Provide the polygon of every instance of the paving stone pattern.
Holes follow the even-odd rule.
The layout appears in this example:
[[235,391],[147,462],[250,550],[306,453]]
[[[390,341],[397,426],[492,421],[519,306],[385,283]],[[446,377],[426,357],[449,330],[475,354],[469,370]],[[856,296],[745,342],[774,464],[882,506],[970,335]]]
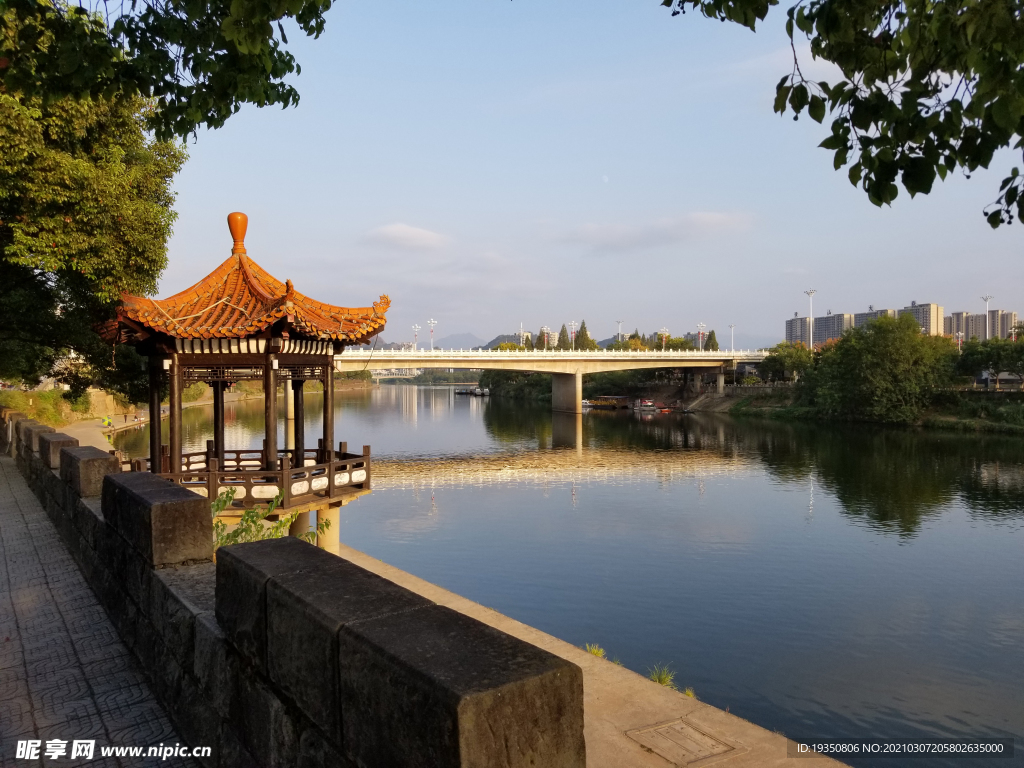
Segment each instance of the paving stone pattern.
[[[180,768],[200,768],[197,760],[178,758],[104,758],[99,755],[101,746],[141,746],[174,745],[182,742],[150,690],[134,658],[129,653],[42,508],[10,458],[0,456],[0,766],[85,766],[104,768],[156,765]],[[29,739],[68,741],[68,756],[73,739],[96,740],[94,760],[42,759],[35,761],[16,758],[17,741]]]

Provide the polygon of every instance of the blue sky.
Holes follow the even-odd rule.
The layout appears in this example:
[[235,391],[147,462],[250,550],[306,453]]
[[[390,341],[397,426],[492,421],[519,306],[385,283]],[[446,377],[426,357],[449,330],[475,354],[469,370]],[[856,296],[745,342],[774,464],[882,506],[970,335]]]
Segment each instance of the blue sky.
[[[340,2],[327,15],[327,32],[316,41],[288,35],[303,72],[292,80],[303,96],[296,109],[244,109],[219,130],[202,132],[189,145],[190,159],[176,181],[178,216],[159,295],[170,295],[202,277],[231,252],[225,216],[236,209],[249,214],[248,255],[317,300],[362,307],[387,292],[393,301],[385,339],[411,340],[411,325],[435,317],[438,337],[468,331],[482,337],[585,319],[595,338],[610,336],[621,318],[626,328],[682,334],[704,321],[724,341],[735,322],[737,347],[770,343],[782,337],[785,318],[806,310],[805,288],[816,288],[815,314],[936,301],[949,311],[982,311],[981,294],[995,294],[992,306],[1024,312],[1021,260],[1024,225],[991,230],[980,213],[1014,159],[1007,152],[990,171],[937,184],[931,195],[911,200],[904,192],[891,208],[877,209],[832,166],[830,153],[817,148],[828,127],[772,113],[775,82],[792,67],[782,10],[758,33],[690,14],[673,18],[656,0],[644,2],[501,0],[436,4]],[[829,74],[805,53],[804,73]]]

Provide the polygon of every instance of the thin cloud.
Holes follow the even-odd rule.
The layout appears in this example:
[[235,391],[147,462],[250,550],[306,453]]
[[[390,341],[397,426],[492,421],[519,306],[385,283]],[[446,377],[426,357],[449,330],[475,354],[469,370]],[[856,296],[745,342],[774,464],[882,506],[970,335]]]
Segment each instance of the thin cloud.
[[596,251],[615,252],[652,249],[682,243],[700,236],[746,228],[750,218],[744,214],[713,212],[694,212],[677,217],[667,218],[641,224],[628,225],[612,224],[587,224],[558,238],[563,242],[588,246]]
[[449,238],[441,234],[425,229],[412,226],[402,223],[393,223],[370,230],[362,239],[367,243],[410,250],[435,250],[444,246],[449,242]]

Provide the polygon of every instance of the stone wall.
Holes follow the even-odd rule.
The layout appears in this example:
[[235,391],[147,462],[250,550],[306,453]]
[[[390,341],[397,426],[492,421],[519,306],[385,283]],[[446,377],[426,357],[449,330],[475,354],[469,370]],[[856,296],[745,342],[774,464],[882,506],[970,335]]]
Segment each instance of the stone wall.
[[582,672],[576,665],[422,597],[348,561],[293,538],[220,548],[214,564],[209,501],[149,473],[121,473],[114,457],[7,410],[0,410],[0,450],[11,452],[124,641],[150,679],[152,688],[188,745],[214,748],[206,766],[284,768],[407,766],[585,767]]

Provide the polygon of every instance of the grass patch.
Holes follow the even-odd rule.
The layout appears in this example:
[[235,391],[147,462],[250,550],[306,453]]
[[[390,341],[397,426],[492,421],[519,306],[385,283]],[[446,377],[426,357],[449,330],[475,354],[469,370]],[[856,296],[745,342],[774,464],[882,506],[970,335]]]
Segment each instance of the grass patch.
[[605,659],[607,658],[605,649],[603,649],[600,645],[587,643],[585,646],[585,650],[589,653],[599,658]]
[[672,690],[679,690],[674,682],[676,673],[666,664],[664,665],[655,664],[653,668],[649,669],[648,679]]
[[63,390],[54,390],[43,392],[34,391],[28,392],[17,390],[0,390],[0,405],[13,408],[24,413],[30,418],[52,427],[61,427],[73,420],[72,411],[82,412],[83,406],[81,401],[84,401],[84,410],[88,410],[88,394],[83,395],[78,401],[71,401],[65,398]]

